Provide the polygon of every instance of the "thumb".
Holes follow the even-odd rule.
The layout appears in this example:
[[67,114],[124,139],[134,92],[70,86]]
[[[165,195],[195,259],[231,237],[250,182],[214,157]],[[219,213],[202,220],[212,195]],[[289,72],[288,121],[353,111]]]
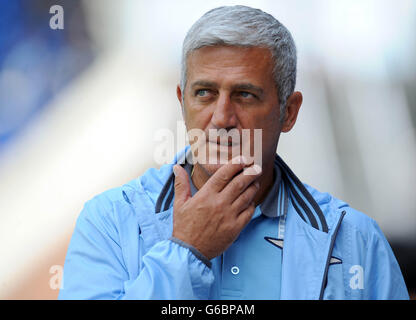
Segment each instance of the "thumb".
[[177,205],[182,206],[191,196],[191,192],[190,188],[189,177],[186,171],[182,166],[178,165],[174,165],[173,170],[175,177],[174,189],[175,197],[174,204]]

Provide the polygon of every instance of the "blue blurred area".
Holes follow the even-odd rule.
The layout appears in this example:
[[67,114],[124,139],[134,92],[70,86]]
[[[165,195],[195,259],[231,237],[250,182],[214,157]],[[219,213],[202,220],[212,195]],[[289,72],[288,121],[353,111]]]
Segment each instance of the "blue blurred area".
[[[46,1],[12,0],[14,1],[2,1],[0,5],[0,154],[11,140],[45,107],[50,100],[87,66],[93,61],[93,54],[85,26],[85,20],[81,4],[77,1],[62,1],[58,2]],[[61,4],[64,8],[64,30],[52,30],[49,25],[50,18],[54,15],[49,13],[49,8],[55,4]]]

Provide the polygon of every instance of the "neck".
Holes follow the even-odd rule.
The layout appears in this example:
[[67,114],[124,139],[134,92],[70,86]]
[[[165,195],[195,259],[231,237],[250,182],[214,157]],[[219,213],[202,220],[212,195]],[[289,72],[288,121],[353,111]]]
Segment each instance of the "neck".
[[256,205],[256,206],[264,201],[269,191],[273,184],[274,180],[274,161],[271,162],[263,165],[262,170],[262,175],[255,180],[259,181],[260,187],[259,191],[257,192],[255,198],[254,196],[254,201]]

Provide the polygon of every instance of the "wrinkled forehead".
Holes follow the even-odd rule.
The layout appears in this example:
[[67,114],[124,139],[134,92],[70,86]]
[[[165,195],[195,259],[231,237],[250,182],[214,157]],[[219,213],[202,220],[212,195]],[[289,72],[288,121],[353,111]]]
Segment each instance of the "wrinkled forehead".
[[206,81],[210,79],[204,79],[204,75],[220,79],[232,78],[244,82],[246,78],[255,78],[258,80],[263,77],[270,81],[273,73],[273,61],[271,52],[268,48],[260,47],[214,46],[206,46],[195,50],[190,53],[187,58],[187,83],[191,80],[196,81]]
[[220,60],[228,53],[238,54],[240,56],[249,56],[254,54],[252,53],[256,53],[256,59],[267,59],[274,60],[273,51],[269,48],[265,46],[247,46],[225,45],[217,44],[215,45],[210,45],[202,46],[187,53],[187,55],[185,59],[187,68],[189,65],[189,60],[196,56],[201,56],[203,55],[210,58],[214,57]]

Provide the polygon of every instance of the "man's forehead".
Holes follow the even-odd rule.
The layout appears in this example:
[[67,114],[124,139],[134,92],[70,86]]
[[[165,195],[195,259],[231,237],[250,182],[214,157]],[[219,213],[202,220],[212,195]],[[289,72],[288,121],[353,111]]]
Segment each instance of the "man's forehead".
[[212,55],[220,55],[218,56],[226,55],[232,53],[237,53],[241,55],[251,55],[256,52],[258,56],[262,56],[265,59],[272,58],[272,53],[270,49],[262,46],[241,46],[219,45],[212,45],[214,46],[206,45],[208,46],[203,46],[197,49],[190,51],[187,56],[187,62],[194,57],[206,57]]
[[253,91],[260,95],[264,93],[261,87],[263,87],[273,79],[273,62],[269,49],[258,47],[215,46],[207,46],[196,50],[190,54],[187,60],[187,86],[190,88],[200,87],[217,88],[223,85],[225,80],[230,89],[237,89]]
[[[188,76],[206,72],[218,71],[221,72],[246,72],[255,73],[262,68],[262,72],[272,71],[274,65],[271,53],[269,49],[261,47],[247,47],[225,46],[206,46],[193,51],[188,55],[186,62]],[[206,79],[198,79],[202,81]]]

